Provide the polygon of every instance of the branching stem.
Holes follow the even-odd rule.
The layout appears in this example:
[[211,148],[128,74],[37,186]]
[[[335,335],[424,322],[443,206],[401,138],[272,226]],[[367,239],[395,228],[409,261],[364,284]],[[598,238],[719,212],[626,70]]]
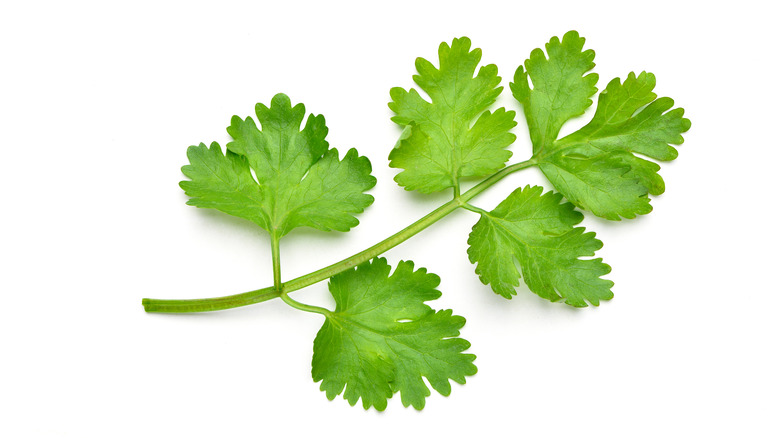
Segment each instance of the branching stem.
[[328,309],[302,304],[287,296],[288,293],[322,281],[369,260],[385,252],[412,237],[458,208],[469,206],[471,211],[475,208],[467,204],[470,200],[509,174],[535,165],[536,161],[532,159],[505,167],[479,183],[464,193],[439,207],[402,230],[374,245],[341,261],[281,284],[279,265],[279,247],[277,238],[274,244],[272,235],[272,252],[274,259],[274,280],[275,286],[223,297],[187,300],[165,300],[144,298],[142,304],[147,312],[166,313],[185,313],[223,310],[257,303],[280,297],[288,304],[298,309],[327,315]]

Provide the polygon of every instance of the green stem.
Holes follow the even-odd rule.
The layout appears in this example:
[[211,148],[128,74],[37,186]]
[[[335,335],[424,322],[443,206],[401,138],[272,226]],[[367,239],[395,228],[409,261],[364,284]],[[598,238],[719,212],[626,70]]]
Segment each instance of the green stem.
[[280,239],[275,229],[274,230],[271,237],[272,255],[273,270],[274,290],[281,292],[282,290],[281,274],[280,263]]
[[281,292],[280,298],[287,304],[296,309],[308,312],[314,313],[318,313],[327,316],[333,315],[330,310],[317,306],[307,305],[291,298],[286,292]]
[[[199,312],[221,310],[253,304],[280,297],[293,307],[304,309],[292,304],[293,300],[286,295],[290,292],[303,288],[329,278],[339,273],[352,268],[385,252],[415,235],[460,207],[464,207],[473,198],[509,174],[536,165],[535,160],[528,160],[504,168],[479,183],[458,197],[444,204],[422,218],[382,241],[364,250],[338,262],[308,274],[280,284],[280,288],[270,287],[224,297],[190,300],[171,300],[143,299],[142,303],[147,312],[180,313]],[[299,306],[303,306],[317,313],[323,312],[312,309],[328,310],[295,302]],[[278,264],[275,259],[274,279],[276,283]],[[278,240],[276,250],[274,257],[278,257]]]
[[283,292],[291,292],[308,286],[329,278],[348,269],[352,268],[385,252],[410,238],[439,220],[458,208],[460,204],[458,200],[453,199],[407,227],[382,241],[350,257],[311,273],[286,282],[283,286]]
[[184,313],[224,310],[254,304],[280,297],[280,292],[273,287],[268,287],[248,292],[215,298],[175,300],[153,299],[146,298],[141,300],[146,312],[163,313]]
[[486,211],[480,208],[470,204],[466,203],[465,203],[461,206],[465,209],[476,213],[482,215],[484,215],[489,214]]

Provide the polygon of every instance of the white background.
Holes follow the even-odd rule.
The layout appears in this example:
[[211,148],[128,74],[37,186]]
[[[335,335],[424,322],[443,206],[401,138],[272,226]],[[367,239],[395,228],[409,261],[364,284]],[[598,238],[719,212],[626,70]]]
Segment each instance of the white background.
[[[762,2],[740,1],[731,9],[710,1],[704,7],[685,2],[353,2],[221,2],[216,6],[194,2],[70,2],[7,2],[0,9],[0,186],[2,190],[0,241],[0,435],[11,437],[125,437],[404,436],[654,437],[723,436],[777,437],[779,430],[778,284],[777,134],[777,49],[774,17]],[[376,203],[360,216],[361,225],[348,234],[297,230],[282,241],[283,279],[291,279],[355,253],[412,222],[448,199],[405,192],[395,184],[386,158],[399,133],[387,105],[391,86],[411,87],[416,56],[434,60],[439,42],[466,35],[484,52],[483,63],[496,63],[506,87],[516,68],[536,46],[576,28],[595,51],[600,90],[610,78],[648,69],[658,75],[657,93],[674,98],[694,123],[676,161],[662,166],[668,192],[654,200],[655,212],[640,219],[615,223],[587,216],[584,224],[606,244],[598,254],[612,266],[615,298],[598,308],[576,309],[543,301],[522,287],[510,302],[480,284],[466,256],[466,238],[477,217],[460,210],[385,255],[394,263],[408,258],[440,275],[443,298],[430,304],[468,317],[462,336],[471,341],[480,372],[446,398],[434,393],[423,412],[403,408],[397,395],[383,414],[348,405],[341,397],[329,402],[310,377],[311,344],[323,318],[291,309],[278,300],[236,310],[185,316],[144,314],[141,297],[188,298],[227,295],[266,286],[271,282],[269,239],[257,226],[219,213],[189,207],[179,185],[187,145],[226,140],[231,115],[251,116],[255,105],[282,91],[328,119],[330,144],[343,152],[354,146],[374,164]],[[534,168],[510,176],[474,201],[489,210],[521,184],[547,184]],[[302,302],[332,306],[324,282],[294,294]],[[529,157],[530,145],[522,117],[518,117],[513,162]],[[520,110],[507,91],[498,104]],[[586,122],[587,115],[563,128],[569,132]]]

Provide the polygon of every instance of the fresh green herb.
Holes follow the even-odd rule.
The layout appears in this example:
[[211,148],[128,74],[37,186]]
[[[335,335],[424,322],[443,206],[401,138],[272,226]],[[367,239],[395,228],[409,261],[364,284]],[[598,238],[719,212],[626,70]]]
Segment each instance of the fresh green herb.
[[441,293],[435,289],[440,279],[423,268],[415,271],[412,262],[400,262],[391,276],[390,267],[384,258],[378,258],[332,277],[329,288],[336,302],[336,311],[324,313],[326,320],[314,342],[314,354],[312,362],[312,374],[315,381],[322,381],[322,387],[330,400],[340,394],[346,385],[345,398],[353,405],[361,397],[365,408],[373,406],[382,411],[393,392],[400,392],[403,405],[422,409],[430,392],[421,377],[425,376],[434,388],[444,396],[450,393],[449,379],[465,384],[465,376],[474,375],[477,370],[473,363],[474,355],[461,353],[471,345],[457,336],[466,319],[453,315],[451,310],[435,312],[423,302],[437,299]]
[[[397,233],[348,258],[298,278],[282,282],[279,243],[281,238],[297,227],[347,231],[359,223],[355,217],[374,201],[366,192],[375,185],[369,161],[352,149],[342,157],[326,143],[327,128],[323,116],[310,115],[301,129],[306,109],[278,93],[268,107],[259,103],[255,111],[262,130],[249,118],[233,117],[228,132],[233,138],[224,153],[217,143],[189,147],[189,163],[181,170],[190,179],[181,183],[193,206],[216,209],[254,222],[270,234],[274,285],[266,288],[218,298],[187,300],[143,299],[146,312],[179,313],[223,310],[279,298],[294,308],[323,315],[325,321],[314,342],[312,376],[330,400],[342,393],[350,403],[383,410],[394,393],[399,392],[403,405],[422,409],[430,392],[423,376],[439,394],[450,394],[450,380],[460,383],[477,371],[467,340],[457,337],[466,320],[449,310],[434,310],[424,303],[440,297],[438,277],[406,260],[393,270],[381,255],[460,207],[480,215],[468,239],[468,255],[481,281],[505,298],[513,297],[522,277],[528,289],[545,299],[582,307],[612,298],[612,282],[603,278],[611,269],[598,258],[592,258],[603,243],[578,224],[584,219],[576,207],[613,221],[651,212],[648,196],[664,192],[659,165],[640,156],[660,161],[673,160],[690,124],[670,98],[658,98],[653,92],[656,77],[646,72],[611,81],[600,95],[593,120],[572,134],[558,138],[563,123],[586,112],[597,89],[593,50],[583,50],[585,40],[573,31],[551,39],[544,52],[537,48],[517,70],[510,88],[524,111],[534,149],[530,159],[508,165],[515,112],[501,108],[490,110],[503,88],[495,65],[479,66],[481,54],[465,36],[439,46],[439,66],[418,57],[415,81],[431,100],[426,100],[414,89],[392,88],[390,107],[403,131],[389,158],[391,167],[402,169],[394,179],[406,189],[429,193],[452,188],[453,199]],[[516,190],[490,212],[471,204],[472,199],[508,174],[537,165],[559,193],[528,186]],[[336,305],[335,311],[305,304],[292,299],[288,293],[327,279]],[[487,177],[461,194],[463,177]]]
[[[510,86],[514,96],[524,107],[533,146],[534,159],[553,186],[576,206],[608,219],[633,218],[638,214],[647,214],[652,210],[647,194],[658,195],[664,192],[664,182],[656,172],[661,168],[656,163],[637,157],[637,153],[662,161],[670,161],[677,157],[677,150],[670,145],[684,142],[681,134],[690,128],[690,121],[682,117],[683,109],[679,108],[668,111],[674,104],[671,98],[656,99],[654,74],[643,72],[638,76],[631,72],[622,84],[619,78],[613,79],[599,97],[596,113],[592,121],[580,130],[561,139],[557,138],[562,125],[568,120],[583,113],[591,104],[598,76],[594,73],[583,75],[594,67],[592,50],[582,51],[584,40],[575,32],[568,32],[561,41],[554,37],[546,46],[549,60],[540,49],[534,50],[524,66],[518,68]],[[530,88],[529,78],[535,87]]]
[[555,302],[564,297],[566,303],[578,307],[586,306],[586,300],[597,306],[600,300],[610,300],[613,295],[610,289],[614,283],[599,277],[610,272],[610,267],[597,259],[580,259],[592,256],[603,244],[595,238],[595,233],[585,233],[583,227],[573,228],[583,220],[583,215],[575,210],[571,203],[560,204],[562,195],[552,192],[543,193],[542,187],[526,187],[513,192],[491,212],[480,211],[481,217],[470,234],[468,254],[471,262],[477,264],[476,271],[483,283],[490,284],[495,292],[507,298],[515,294],[514,288],[518,286],[520,276],[515,265],[516,259],[521,267],[523,277],[530,290],[544,298]]
[[474,78],[474,73],[481,58],[481,49],[470,50],[470,39],[454,39],[451,47],[443,43],[439,49],[440,70],[424,59],[418,57],[416,64],[419,75],[414,76],[414,80],[431,99],[429,104],[414,88],[408,91],[397,87],[390,90],[393,101],[388,105],[396,115],[391,120],[406,128],[406,133],[390,155],[390,167],[404,169],[394,179],[407,189],[428,193],[453,187],[458,196],[460,178],[486,176],[502,168],[513,153],[505,150],[517,137],[508,131],[515,126],[514,112],[500,108],[493,113],[488,110],[502,91],[495,64],[482,67]]

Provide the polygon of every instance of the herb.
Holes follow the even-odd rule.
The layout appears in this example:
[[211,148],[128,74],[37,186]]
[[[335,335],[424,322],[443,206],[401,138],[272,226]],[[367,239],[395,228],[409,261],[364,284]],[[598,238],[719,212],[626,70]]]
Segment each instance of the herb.
[[415,89],[407,91],[398,87],[391,89],[392,102],[388,105],[396,115],[391,119],[406,130],[398,145],[390,154],[390,167],[404,169],[394,179],[407,189],[428,193],[453,187],[458,196],[460,178],[485,176],[501,169],[512,154],[504,149],[517,138],[508,131],[515,126],[514,112],[500,108],[493,113],[487,110],[495,101],[502,89],[495,65],[485,66],[473,77],[481,57],[481,49],[470,50],[470,39],[454,39],[451,47],[443,43],[439,49],[440,69],[436,69],[431,63],[421,58],[417,59],[416,66],[419,74],[413,79],[431,99],[431,103],[425,101]]
[[610,267],[598,259],[580,259],[592,256],[603,244],[595,238],[595,233],[585,233],[583,227],[573,228],[583,220],[583,215],[575,210],[571,203],[560,204],[562,195],[552,192],[543,193],[542,187],[526,187],[512,193],[491,212],[480,211],[481,217],[470,233],[468,254],[471,262],[477,264],[476,271],[483,283],[490,284],[495,292],[507,298],[515,294],[514,288],[519,285],[520,276],[515,266],[516,259],[522,269],[522,276],[531,291],[548,300],[555,301],[564,298],[566,303],[578,307],[586,306],[586,300],[597,306],[600,300],[610,300],[613,295],[610,289],[614,283],[599,277],[610,272]]
[[330,280],[329,287],[337,306],[335,312],[324,312],[326,319],[314,342],[312,373],[314,380],[323,382],[321,387],[330,399],[341,393],[346,384],[345,398],[353,405],[361,397],[365,408],[373,406],[382,411],[393,392],[400,392],[403,405],[422,409],[430,392],[421,377],[425,376],[434,388],[444,396],[450,393],[449,379],[465,384],[465,376],[474,375],[477,370],[473,363],[474,355],[461,353],[471,345],[466,341],[457,337],[466,320],[448,310],[435,312],[423,302],[437,299],[441,293],[435,289],[439,282],[438,276],[426,272],[425,268],[414,271],[413,262],[400,262],[391,276],[390,267],[384,258],[378,258],[336,275]]
[[[593,50],[583,50],[585,40],[573,31],[546,44],[546,53],[537,48],[516,72],[510,90],[523,109],[534,149],[530,159],[508,165],[515,112],[501,108],[490,110],[502,91],[496,65],[479,66],[481,54],[465,36],[439,46],[439,66],[418,57],[414,80],[430,99],[426,100],[414,89],[392,88],[390,107],[403,131],[389,157],[391,167],[402,169],[394,179],[406,189],[429,193],[452,188],[453,199],[392,236],[348,258],[298,278],[281,282],[279,240],[296,227],[346,231],[359,223],[355,217],[374,201],[366,192],[375,185],[369,161],[352,148],[342,157],[325,140],[327,129],[323,116],[310,115],[301,129],[306,111],[302,104],[293,106],[287,96],[278,93],[268,107],[259,103],[255,111],[262,130],[249,118],[233,117],[228,132],[233,138],[224,153],[218,144],[192,146],[187,150],[190,163],[181,169],[190,180],[181,183],[193,206],[216,209],[254,222],[271,234],[274,286],[226,297],[190,300],[142,300],[147,312],[177,313],[222,310],[280,298],[294,308],[323,315],[326,319],[314,342],[312,376],[330,400],[343,393],[349,403],[383,410],[394,393],[399,392],[403,405],[422,409],[430,390],[422,378],[443,395],[450,394],[450,380],[460,383],[477,372],[468,342],[458,336],[466,320],[449,310],[435,311],[425,303],[439,298],[439,277],[402,260],[393,271],[381,255],[460,207],[480,216],[468,239],[468,255],[481,281],[505,298],[512,298],[522,278],[530,290],[545,299],[583,308],[612,298],[612,282],[603,278],[611,269],[599,258],[592,258],[603,243],[578,224],[584,219],[576,207],[615,221],[650,212],[649,196],[664,192],[659,165],[638,155],[661,161],[673,160],[690,124],[671,99],[654,95],[655,77],[646,72],[611,81],[599,96],[594,118],[577,132],[558,138],[563,123],[586,112],[597,89]],[[537,165],[559,193],[529,186],[518,188],[490,212],[471,204],[472,199],[510,173]],[[305,304],[292,299],[288,293],[327,279],[336,304],[335,311]],[[461,183],[464,177],[487,177],[461,194]]]

